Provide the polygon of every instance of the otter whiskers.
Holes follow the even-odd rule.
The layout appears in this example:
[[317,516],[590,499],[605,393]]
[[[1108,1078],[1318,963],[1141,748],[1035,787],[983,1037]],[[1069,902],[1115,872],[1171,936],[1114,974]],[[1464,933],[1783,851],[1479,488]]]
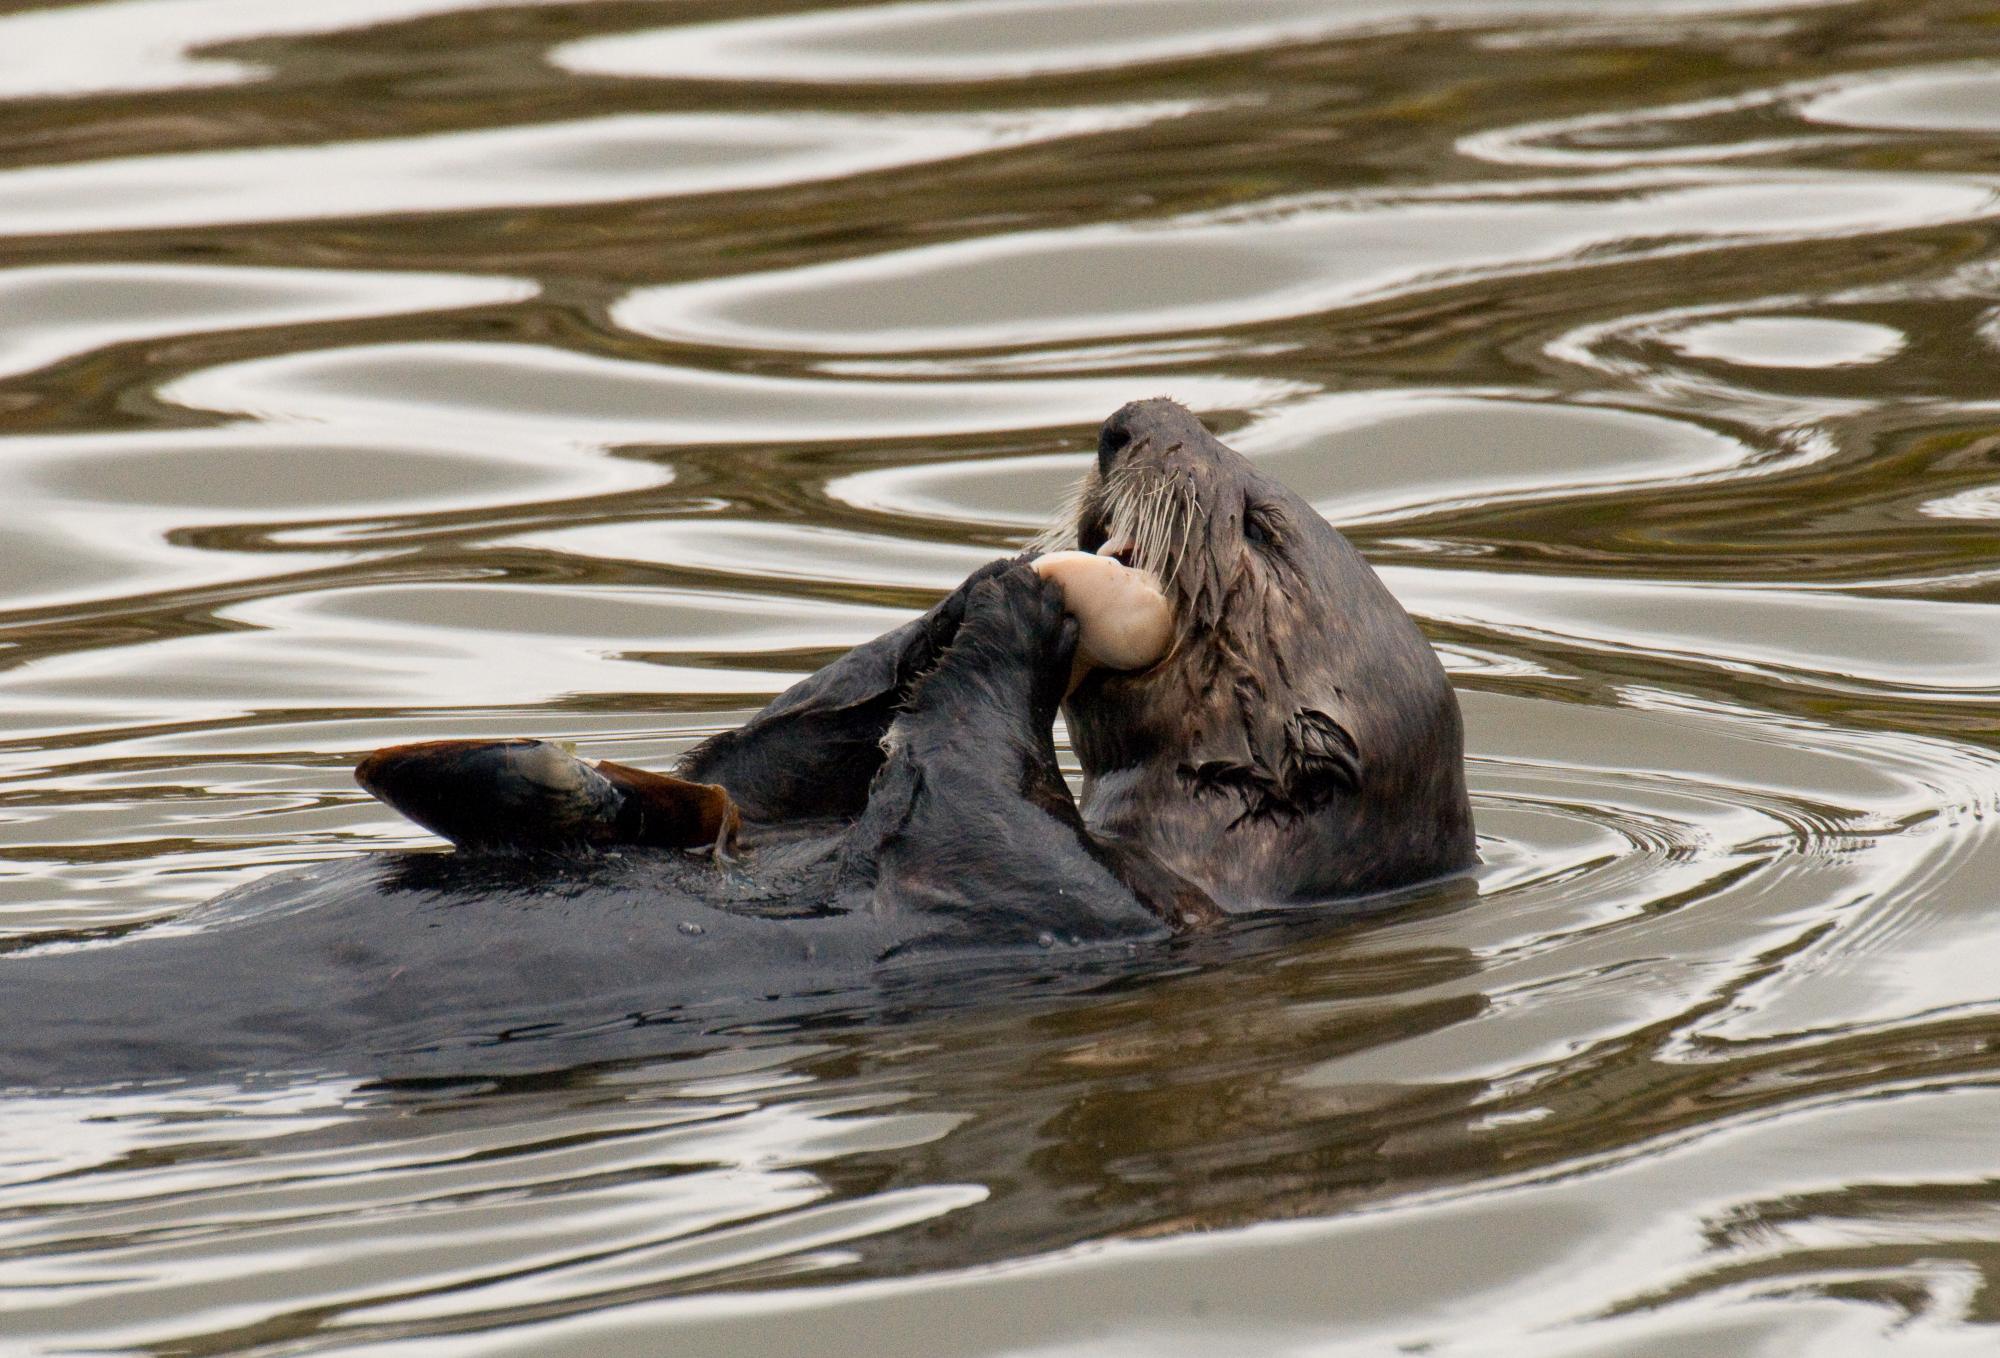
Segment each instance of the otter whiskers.
[[1115,471],[1103,484],[1109,522],[1131,542],[1131,563],[1153,574],[1164,585],[1171,585],[1180,571],[1198,515],[1198,501],[1192,480],[1183,475],[1137,467]]
[[1124,541],[1130,565],[1146,570],[1169,589],[1173,587],[1200,518],[1199,498],[1191,477],[1134,465],[1116,469],[1108,477],[1092,472],[1076,486],[1056,521],[1029,544],[1030,551],[1045,553],[1081,545],[1078,532],[1087,518],[1098,517],[1104,521],[1108,541]]

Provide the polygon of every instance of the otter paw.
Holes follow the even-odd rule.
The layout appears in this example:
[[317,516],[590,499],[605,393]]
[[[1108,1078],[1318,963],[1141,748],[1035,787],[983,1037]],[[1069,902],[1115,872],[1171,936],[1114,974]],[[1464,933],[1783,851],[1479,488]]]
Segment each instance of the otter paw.
[[925,615],[900,660],[899,669],[901,695],[906,701],[915,684],[932,670],[954,641],[965,616],[968,597],[976,588],[1009,570],[1021,558],[996,560],[978,568]]
[[963,616],[952,642],[923,686],[924,696],[933,699],[940,683],[966,686],[990,694],[1017,690],[1026,697],[1035,721],[1050,721],[1067,688],[1078,632],[1076,621],[1066,615],[1060,586],[1043,578],[1024,562],[1014,561],[966,592]]
[[952,649],[961,645],[994,651],[1034,663],[1051,660],[1062,639],[1065,607],[1061,585],[1042,577],[1025,563],[1009,563],[1008,568],[979,583],[967,596],[965,613]]

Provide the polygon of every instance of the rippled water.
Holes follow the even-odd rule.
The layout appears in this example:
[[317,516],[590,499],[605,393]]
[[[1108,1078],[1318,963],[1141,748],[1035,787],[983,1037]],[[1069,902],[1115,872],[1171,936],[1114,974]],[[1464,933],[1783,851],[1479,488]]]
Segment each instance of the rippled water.
[[1465,701],[1485,869],[1384,922],[1243,932],[1084,995],[1021,989],[975,1011],[753,1032],[710,1054],[476,1085],[259,1084],[0,1099],[0,1351],[484,1354],[1992,1353],[2000,1344],[2000,841],[2000,22],[1987,0],[1764,4],[1711,0],[973,0],[827,7],[634,0],[103,0],[0,10],[0,928],[17,941],[173,925],[190,905],[281,866],[425,841],[351,785],[357,753],[417,736],[535,733],[653,766],[1031,535],[1084,462],[1094,422],[1128,398],[1171,392],[1313,499],[1368,551],[1444,653]]

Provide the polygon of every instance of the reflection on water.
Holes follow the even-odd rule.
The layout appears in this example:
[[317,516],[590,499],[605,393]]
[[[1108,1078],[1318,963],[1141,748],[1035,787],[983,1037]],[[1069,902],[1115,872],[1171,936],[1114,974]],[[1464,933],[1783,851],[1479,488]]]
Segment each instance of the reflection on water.
[[606,35],[556,48],[551,59],[568,70],[636,77],[874,83],[993,80],[1131,68],[1159,61],[1307,44],[1346,32],[1492,23],[1535,18],[1645,18],[1786,7],[1780,0],[1464,0],[1356,0],[1331,8],[1319,0],[1237,0],[1226,8],[1191,0],[1098,0],[1083,13],[1059,0],[971,0],[967,3],[906,2]]
[[1006,977],[970,1012],[836,1016],[694,1056],[453,1085],[257,1081],[0,1099],[0,1349],[196,1353],[840,1354],[1990,1352],[2000,1241],[1995,901],[2000,872],[2000,461],[2000,177],[2000,29],[1981,0],[1611,3],[1570,0],[1138,0],[735,6],[601,0],[104,0],[0,13],[0,722],[0,926],[13,941],[189,921],[195,903],[279,867],[424,841],[353,788],[353,756],[397,739],[531,732],[653,766],[1031,535],[1087,460],[1093,424],[1127,398],[1171,392],[1352,531],[1439,645],[1465,699],[1484,869],[1370,924],[1244,928],[1079,992]]
[[1452,284],[1533,273],[1583,257],[1606,262],[1668,257],[1754,241],[1783,242],[1987,217],[2000,209],[1990,184],[1942,177],[1730,173],[1708,179],[1629,173],[1557,181],[1511,181],[1276,203],[1254,211],[988,237],[776,272],[640,289],[613,308],[614,321],[659,338],[774,349],[852,352],[980,348],[1221,328],[1287,319]]
[[1047,111],[1023,116],[845,118],[813,115],[631,114],[574,122],[296,147],[277,146],[180,154],[156,154],[0,171],[0,233],[21,236],[606,202],[760,189],[865,173],[1125,127],[1194,111],[1190,104]]

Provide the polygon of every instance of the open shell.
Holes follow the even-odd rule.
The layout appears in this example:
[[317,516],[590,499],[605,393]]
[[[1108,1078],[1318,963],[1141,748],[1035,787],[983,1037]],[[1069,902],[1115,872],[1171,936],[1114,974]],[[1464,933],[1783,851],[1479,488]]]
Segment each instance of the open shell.
[[1124,671],[1143,669],[1159,661],[1172,645],[1173,613],[1156,578],[1145,570],[1129,567],[1110,556],[1073,551],[1046,554],[1031,563],[1036,572],[1060,585],[1067,611],[1079,621],[1078,673],[1092,666]]

